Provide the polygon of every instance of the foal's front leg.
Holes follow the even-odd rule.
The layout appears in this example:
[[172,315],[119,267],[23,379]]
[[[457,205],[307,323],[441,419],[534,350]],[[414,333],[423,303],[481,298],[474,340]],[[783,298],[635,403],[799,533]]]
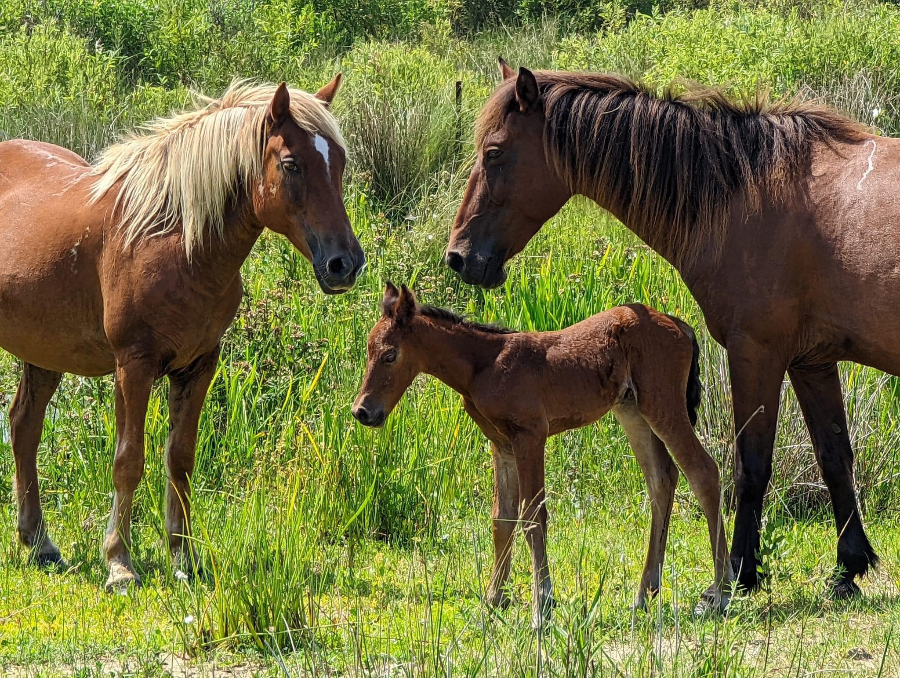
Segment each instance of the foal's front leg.
[[510,600],[505,588],[510,572],[512,549],[518,516],[519,484],[515,458],[509,446],[492,443],[492,453],[494,477],[494,501],[492,509],[492,533],[494,552],[494,565],[487,593],[488,604],[505,609],[509,604]]
[[130,533],[133,496],[144,470],[144,441],[145,419],[151,389],[159,363],[148,359],[117,359],[115,378],[117,441],[113,470],[113,479],[115,494],[109,523],[102,551],[109,568],[109,575],[105,588],[109,593],[132,584],[140,585],[140,579],[133,569],[130,554],[131,542]]
[[166,498],[166,527],[170,551],[176,568],[190,575],[197,564],[196,553],[190,538],[190,480],[194,467],[197,433],[199,420],[208,390],[216,370],[220,347],[199,358],[187,368],[170,373],[169,408],[170,428],[166,449],[166,459],[168,474]]
[[531,551],[533,580],[532,593],[532,624],[534,628],[539,628],[544,620],[549,618],[553,604],[553,594],[546,549],[547,515],[545,488],[544,451],[547,436],[529,435],[519,435],[511,443],[516,462],[519,485],[520,519],[527,542]]

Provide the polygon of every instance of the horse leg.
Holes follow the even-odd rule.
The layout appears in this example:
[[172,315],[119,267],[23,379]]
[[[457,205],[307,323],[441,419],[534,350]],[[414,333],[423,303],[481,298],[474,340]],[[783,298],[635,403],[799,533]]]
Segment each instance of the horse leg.
[[40,566],[66,567],[58,548],[49,538],[40,503],[37,466],[36,461],[47,405],[58,387],[62,377],[60,373],[48,371],[26,363],[10,412],[11,443],[15,461],[15,483],[18,508],[18,536],[22,543],[30,549],[30,559]]
[[487,601],[490,605],[504,609],[509,605],[510,600],[505,588],[510,572],[512,549],[517,520],[519,496],[519,482],[515,459],[510,448],[506,445],[492,444],[492,453],[494,477],[494,500],[492,510],[492,533],[494,552],[493,570],[487,592]]
[[670,519],[679,472],[663,443],[653,432],[633,402],[617,407],[612,411],[623,428],[644,476],[650,498],[652,519],[648,549],[640,585],[633,604],[633,609],[645,609],[648,602],[659,590]]
[[832,592],[837,598],[857,594],[859,589],[854,581],[855,577],[864,575],[870,566],[876,566],[878,559],[864,531],[854,486],[853,469],[854,458],[849,436],[839,375],[836,363],[831,363],[815,368],[791,367],[789,374],[811,436],[818,463],[831,498],[838,536],[837,567],[832,584]]
[[730,602],[730,586],[735,578],[728,552],[727,541],[721,509],[721,490],[717,464],[707,452],[696,436],[686,413],[680,417],[673,417],[669,414],[662,414],[662,410],[654,410],[652,418],[642,404],[641,410],[654,432],[665,444],[681,468],[706,517],[714,564],[715,577],[714,584],[705,591],[695,611],[698,615],[712,607],[723,613]]
[[519,487],[520,519],[528,546],[531,552],[533,581],[532,592],[532,626],[538,629],[542,624],[543,620],[549,618],[553,604],[553,595],[546,549],[547,521],[547,513],[545,492],[544,451],[546,438],[535,436],[519,436],[511,442],[516,463]]
[[166,526],[169,548],[176,568],[188,574],[192,574],[197,563],[196,553],[190,538],[190,480],[194,467],[197,433],[202,408],[211,382],[215,373],[220,350],[218,346],[214,351],[199,358],[187,368],[170,373],[169,408],[170,428],[166,449],[168,480],[166,495]]
[[734,426],[736,438],[735,471],[736,511],[731,556],[732,564],[741,586],[748,590],[755,590],[760,584],[757,558],[760,542],[760,531],[764,496],[771,476],[773,451],[776,432],[781,386],[787,364],[774,356],[772,350],[753,342],[729,342],[727,346],[734,412]]
[[108,593],[119,590],[131,584],[140,585],[140,579],[133,569],[130,556],[131,542],[131,519],[133,496],[143,474],[144,466],[144,437],[146,413],[152,384],[155,380],[158,363],[134,359],[127,362],[117,360],[115,379],[117,442],[113,468],[113,481],[115,492],[110,518],[103,546],[103,553],[109,568],[109,575],[105,587]]

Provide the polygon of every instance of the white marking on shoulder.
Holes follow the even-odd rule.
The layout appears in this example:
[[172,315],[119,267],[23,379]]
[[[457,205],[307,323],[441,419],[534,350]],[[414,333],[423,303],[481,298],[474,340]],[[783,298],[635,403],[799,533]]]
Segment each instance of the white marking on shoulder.
[[860,179],[857,184],[857,190],[861,190],[864,181],[874,168],[874,157],[877,147],[876,140],[869,138],[866,143],[872,143],[872,149],[869,155],[867,168]]
[[323,157],[328,175],[330,176],[330,170],[329,147],[328,140],[324,137],[322,135],[316,134],[314,138],[314,144],[316,149]]

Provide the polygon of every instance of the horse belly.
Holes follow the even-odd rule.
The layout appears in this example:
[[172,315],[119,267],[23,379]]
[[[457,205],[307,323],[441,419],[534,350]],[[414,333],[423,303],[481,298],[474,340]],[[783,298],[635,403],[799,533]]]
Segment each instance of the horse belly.
[[[0,347],[26,362],[50,370],[96,377],[113,371],[114,363],[103,327],[101,297],[96,263],[102,243],[102,235],[98,226],[92,236],[79,208],[72,206],[68,210],[54,198],[23,200],[20,189],[0,194]],[[82,210],[86,202],[79,200]]]

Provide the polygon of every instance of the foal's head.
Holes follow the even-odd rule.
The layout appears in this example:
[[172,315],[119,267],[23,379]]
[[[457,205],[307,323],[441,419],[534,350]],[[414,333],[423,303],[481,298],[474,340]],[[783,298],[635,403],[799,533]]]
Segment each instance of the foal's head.
[[[365,263],[365,256],[351,227],[342,199],[342,181],[346,158],[344,150],[340,143],[322,134],[312,133],[300,128],[291,112],[291,94],[283,83],[275,92],[265,117],[265,130],[261,181],[253,197],[255,213],[259,221],[273,231],[283,234],[313,265],[317,280],[325,293],[336,294],[351,288]],[[326,105],[330,104],[340,84],[340,73],[314,96]]]
[[446,253],[446,264],[467,283],[489,288],[501,285],[507,276],[503,266],[510,258],[520,252],[546,221],[559,211],[572,194],[551,166],[545,152],[543,137],[546,120],[543,103],[536,78],[528,69],[520,68],[518,75],[500,58],[503,81],[485,107],[479,120],[477,156],[463,201],[457,214]]
[[416,376],[422,371],[421,362],[416,346],[410,339],[414,333],[413,322],[418,310],[414,294],[403,284],[399,290],[388,281],[382,302],[382,316],[369,335],[367,349],[367,369],[359,394],[352,407],[352,414],[363,425],[376,427],[381,426]]

